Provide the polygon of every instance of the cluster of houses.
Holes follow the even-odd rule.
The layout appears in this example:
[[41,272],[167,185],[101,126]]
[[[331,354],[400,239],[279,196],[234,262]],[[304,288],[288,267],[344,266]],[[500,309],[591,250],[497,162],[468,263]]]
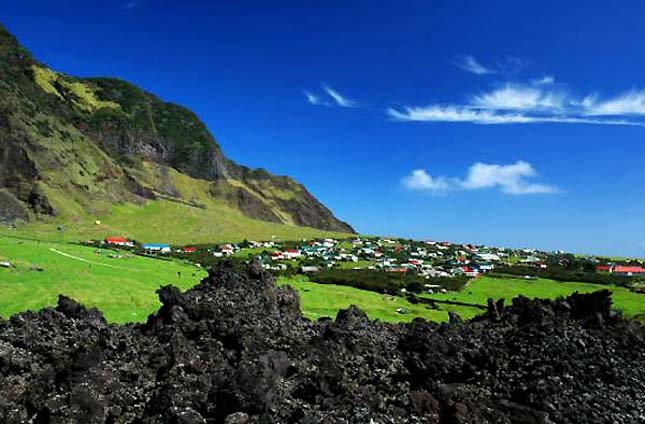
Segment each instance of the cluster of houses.
[[[173,248],[170,244],[164,243],[145,243],[140,245],[141,249],[147,252],[154,253],[183,253],[187,254],[194,253],[198,251],[197,247],[191,246],[186,246],[178,248]],[[226,243],[206,249],[216,257],[225,257],[233,255],[242,249],[238,244]],[[135,242],[124,237],[114,237],[107,237],[102,241],[106,245],[116,247],[135,247]],[[277,245],[273,242],[249,242],[249,246],[253,248],[264,248],[271,249]]]
[[[301,266],[301,272],[314,272],[321,268],[332,268],[340,262],[350,262],[345,268],[370,269],[401,273],[414,272],[427,278],[460,276],[475,277],[494,269],[496,265],[505,262],[510,253],[496,248],[484,248],[471,245],[457,245],[446,242],[424,241],[426,242],[396,240],[385,238],[358,238],[342,241],[331,239],[306,241],[297,247],[286,250],[278,250],[261,258],[266,269],[276,270],[285,269],[288,261],[299,260],[306,264]],[[516,260],[542,267],[546,266],[533,250],[518,257],[515,251]]]
[[409,241],[400,241],[388,239],[365,240],[357,239],[352,242],[360,257],[372,261],[374,269],[379,269],[389,272],[399,272],[404,273],[412,271],[428,278],[435,277],[442,277],[465,276],[474,278],[491,270],[502,261],[503,254],[483,249],[470,245],[457,245],[446,242],[427,241],[423,242]]
[[[206,248],[214,257],[227,257],[247,249],[260,259],[264,268],[270,270],[286,270],[289,266],[297,268],[302,273],[316,272],[321,269],[337,267],[342,263],[344,269],[369,269],[402,273],[413,272],[426,278],[463,276],[474,278],[493,270],[500,265],[520,265],[546,269],[550,255],[563,254],[565,252],[545,252],[532,249],[511,249],[445,242],[404,240],[385,238],[357,238],[345,240],[329,239],[304,240],[299,243],[282,243],[275,241],[246,241],[240,244],[228,243]],[[596,271],[629,276],[645,276],[645,266],[629,266],[611,263],[606,265],[597,264]],[[151,253],[196,253],[198,248],[190,246],[174,249],[167,243],[144,243],[140,248]],[[120,247],[135,247],[134,242],[123,237],[106,237],[104,244]]]
[[[273,241],[246,241],[243,247],[238,244],[229,243],[207,248],[216,257],[228,257],[238,252],[243,248],[252,249],[256,252],[263,249],[260,259],[265,269],[274,270],[285,270],[289,264],[297,266],[302,273],[314,272],[324,268],[332,268],[342,261],[350,264],[345,268],[369,269],[403,273],[414,272],[427,278],[438,277],[466,276],[473,278],[492,270],[500,263],[504,263],[512,253],[519,263],[545,267],[542,257],[535,250],[511,251],[501,249],[445,242],[401,240],[385,238],[359,238],[348,240],[325,239],[319,240],[304,240],[299,244],[286,248],[281,243]],[[197,248],[190,246],[174,249],[167,243],[146,243],[140,246],[144,251],[152,253],[195,253]],[[134,247],[134,242],[124,237],[108,237],[103,240],[105,244],[118,247]]]

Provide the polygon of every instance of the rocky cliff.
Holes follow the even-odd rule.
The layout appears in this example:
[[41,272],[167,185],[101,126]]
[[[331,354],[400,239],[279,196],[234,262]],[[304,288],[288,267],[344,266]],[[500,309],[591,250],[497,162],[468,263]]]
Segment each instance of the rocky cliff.
[[[206,126],[189,109],[166,102],[124,81],[110,78],[77,78],[54,71],[36,60],[0,25],[0,195],[7,200],[6,207],[0,208],[0,219],[6,221],[56,215],[75,218],[81,215],[99,216],[109,213],[114,204],[141,204],[160,197],[194,205],[195,187],[216,202],[225,203],[250,218],[282,224],[353,233],[352,227],[337,219],[301,185],[287,177],[277,177],[265,171],[247,169],[226,158]],[[186,177],[182,187],[176,173]],[[194,187],[185,187],[188,180]]]

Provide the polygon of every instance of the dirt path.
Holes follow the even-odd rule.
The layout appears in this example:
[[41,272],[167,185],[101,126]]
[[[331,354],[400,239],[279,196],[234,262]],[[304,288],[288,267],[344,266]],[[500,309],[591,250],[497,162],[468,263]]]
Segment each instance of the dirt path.
[[53,252],[68,258],[95,265],[107,267],[117,269],[126,270],[130,270],[129,268],[108,264],[103,263],[89,260],[76,256],[60,251],[54,248],[49,248],[49,250]]

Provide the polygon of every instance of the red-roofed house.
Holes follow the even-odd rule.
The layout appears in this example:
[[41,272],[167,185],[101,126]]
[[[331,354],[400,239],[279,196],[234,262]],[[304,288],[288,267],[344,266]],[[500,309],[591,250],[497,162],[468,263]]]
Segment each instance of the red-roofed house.
[[469,277],[475,277],[479,276],[479,272],[469,266],[462,266],[461,268],[464,274],[465,275]]
[[645,275],[645,268],[640,267],[636,266],[615,266],[613,269],[613,273],[619,275],[629,276],[638,275]]
[[183,252],[186,253],[194,253],[198,250],[194,247],[190,246],[186,246],[183,248]]
[[608,265],[597,265],[596,267],[596,271],[601,272],[611,272],[611,267]]
[[282,251],[282,256],[286,259],[293,259],[298,258],[302,256],[302,254],[299,250],[295,250],[294,249],[290,250],[287,250],[283,252]]
[[120,246],[125,246],[132,247],[133,243],[126,238],[124,237],[106,237],[104,240],[105,243],[109,245]]

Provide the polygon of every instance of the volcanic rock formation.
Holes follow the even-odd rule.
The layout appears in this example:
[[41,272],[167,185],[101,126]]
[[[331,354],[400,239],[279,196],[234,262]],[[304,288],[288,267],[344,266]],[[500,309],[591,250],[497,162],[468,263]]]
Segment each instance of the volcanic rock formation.
[[636,423],[645,421],[645,332],[641,324],[624,320],[610,311],[611,299],[608,291],[550,301],[515,298],[510,306],[491,302],[487,313],[469,322],[430,323],[420,319],[400,325],[371,321],[356,306],[339,312],[335,320],[326,318],[313,322],[301,316],[298,294],[289,287],[276,288],[273,279],[254,263],[244,270],[223,263],[198,285],[184,294],[170,285],[157,291],[163,306],[143,324],[121,326],[108,324],[98,310],[86,308],[61,295],[57,307],[19,314],[0,324],[0,422],[7,423],[481,423]]

